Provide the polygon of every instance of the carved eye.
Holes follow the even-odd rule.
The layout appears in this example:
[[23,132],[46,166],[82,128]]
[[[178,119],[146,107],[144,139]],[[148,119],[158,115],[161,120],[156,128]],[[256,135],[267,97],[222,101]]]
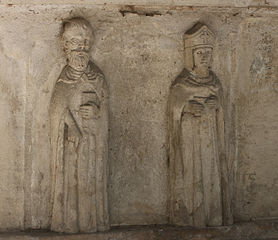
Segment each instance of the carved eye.
[[208,48],[207,51],[207,53],[212,53],[212,48]]
[[79,42],[79,40],[77,39],[71,39],[71,42],[75,44],[78,44]]
[[203,53],[201,51],[197,51],[198,56],[199,55]]
[[85,39],[85,45],[88,46],[89,44],[89,40],[87,39]]

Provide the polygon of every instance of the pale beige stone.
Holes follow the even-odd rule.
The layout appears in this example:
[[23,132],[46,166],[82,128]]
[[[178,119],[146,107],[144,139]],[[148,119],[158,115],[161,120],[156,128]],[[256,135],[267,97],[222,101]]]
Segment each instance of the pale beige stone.
[[15,34],[15,28],[2,24],[0,28],[2,32],[6,32],[6,34],[1,36],[0,73],[0,115],[1,113],[0,124],[1,137],[0,146],[0,167],[1,171],[0,176],[0,231],[15,230],[23,229],[24,219],[24,180],[25,176],[24,172],[25,142],[25,107],[26,103],[25,99],[26,91],[24,81],[27,73],[26,62],[28,58],[24,50],[28,45],[16,38],[18,34],[23,34],[23,30],[19,29],[17,34]]
[[143,6],[141,5],[150,6],[158,6],[162,7],[167,6],[198,6],[203,7],[207,6],[228,7],[241,7],[260,6],[264,6],[269,7],[274,6],[278,6],[277,0],[220,0],[170,0],[172,1],[166,0],[104,0],[84,0],[80,1],[70,0],[37,0],[35,4],[32,0],[2,0],[0,4],[12,4],[21,5],[32,4],[30,5],[39,4],[58,4],[63,5],[68,4],[91,5],[126,5],[130,6],[134,5]]
[[185,68],[182,72],[171,85],[169,101],[169,136],[170,150],[169,154],[170,158],[170,222],[177,225],[202,227],[209,226],[219,226],[232,223],[231,208],[231,197],[229,191],[229,174],[225,148],[224,115],[224,105],[223,92],[221,83],[214,72],[210,71],[213,50],[215,40],[214,33],[203,24],[197,23],[184,34],[185,48]]
[[[277,124],[278,114],[275,108],[278,98],[277,80],[278,66],[277,44],[278,44],[277,20],[268,18],[262,19],[251,18],[244,21],[240,26],[239,52],[238,57],[237,98],[236,104],[237,112],[237,126],[238,156],[236,208],[235,213],[237,219],[251,220],[260,219],[272,219],[278,217],[278,209],[274,206],[278,204],[278,180],[276,172],[278,167],[277,154],[277,149],[278,131]],[[266,197],[270,192],[271,197]]]
[[[1,19],[0,23],[1,129],[0,220],[1,231],[12,229],[49,229],[51,208],[51,171],[50,126],[49,105],[56,81],[66,63],[60,40],[62,22],[66,19],[74,17],[83,17],[89,21],[94,29],[95,39],[91,56],[104,74],[108,85],[110,101],[109,112],[109,186],[108,190],[110,219],[113,226],[126,225],[168,224],[169,206],[167,201],[169,190],[168,186],[167,123],[167,102],[169,95],[169,87],[184,67],[183,33],[197,22],[205,23],[215,34],[216,40],[213,55],[212,70],[220,80],[223,88],[225,118],[226,146],[225,151],[230,172],[229,185],[233,198],[233,209],[236,221],[264,218],[272,219],[277,218],[277,198],[278,187],[276,179],[277,159],[277,93],[268,87],[277,79],[277,4],[276,0],[262,1],[122,1],[88,1],[57,0],[35,1],[1,1],[0,12]],[[264,48],[269,49],[268,45],[262,44],[263,33],[272,36],[274,43],[271,49],[273,57],[263,56]],[[270,64],[273,71],[270,81],[262,80],[262,76]]]
[[50,111],[51,121],[52,179],[51,188],[52,192],[51,201],[52,207],[51,211],[50,228],[52,231],[73,233],[80,232],[90,232],[103,231],[109,229],[109,223],[107,191],[108,159],[108,91],[104,76],[100,69],[90,60],[90,52],[93,42],[93,34],[91,26],[87,21],[82,18],[72,18],[63,23],[62,43],[67,59],[67,64],[62,71],[55,85],[51,101]]

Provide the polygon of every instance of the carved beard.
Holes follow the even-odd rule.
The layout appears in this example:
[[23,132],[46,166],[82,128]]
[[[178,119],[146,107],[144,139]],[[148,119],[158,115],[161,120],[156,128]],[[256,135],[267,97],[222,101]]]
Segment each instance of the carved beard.
[[88,65],[89,59],[90,61],[89,53],[85,51],[75,50],[66,50],[66,54],[68,59],[68,64],[74,69],[78,71],[85,71]]

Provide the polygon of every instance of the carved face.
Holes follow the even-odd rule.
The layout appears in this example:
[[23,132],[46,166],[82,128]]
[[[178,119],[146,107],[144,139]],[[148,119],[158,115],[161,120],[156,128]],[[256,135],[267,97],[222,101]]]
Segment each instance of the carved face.
[[208,47],[200,47],[202,48],[197,48],[193,50],[194,67],[199,68],[209,68],[211,64],[212,56],[212,48]]
[[85,71],[87,67],[90,57],[89,55],[92,44],[92,32],[89,30],[75,27],[69,29],[65,32],[63,37],[64,45],[64,49],[67,56],[69,66],[78,71]]

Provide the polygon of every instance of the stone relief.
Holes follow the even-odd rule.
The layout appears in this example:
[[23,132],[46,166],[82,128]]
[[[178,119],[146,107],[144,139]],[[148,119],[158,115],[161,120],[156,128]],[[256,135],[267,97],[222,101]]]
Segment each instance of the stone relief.
[[90,51],[93,41],[93,31],[91,25],[85,20],[81,18],[74,18],[65,22],[63,26],[62,39],[63,48],[67,58],[67,64],[62,71],[55,85],[50,107],[51,123],[52,169],[52,203],[51,228],[52,231],[73,233],[78,232],[92,232],[101,231],[109,229],[109,219],[107,198],[108,152],[108,89],[102,72],[90,59]]
[[198,227],[211,226],[218,226],[232,223],[232,219],[230,199],[228,188],[228,169],[225,156],[224,129],[223,93],[221,84],[215,73],[210,70],[215,38],[214,33],[206,26],[200,23],[198,23],[184,34],[185,54],[185,68],[172,84],[170,89],[169,104],[170,118],[169,122],[170,150],[170,218],[171,223],[183,226],[194,226]]

